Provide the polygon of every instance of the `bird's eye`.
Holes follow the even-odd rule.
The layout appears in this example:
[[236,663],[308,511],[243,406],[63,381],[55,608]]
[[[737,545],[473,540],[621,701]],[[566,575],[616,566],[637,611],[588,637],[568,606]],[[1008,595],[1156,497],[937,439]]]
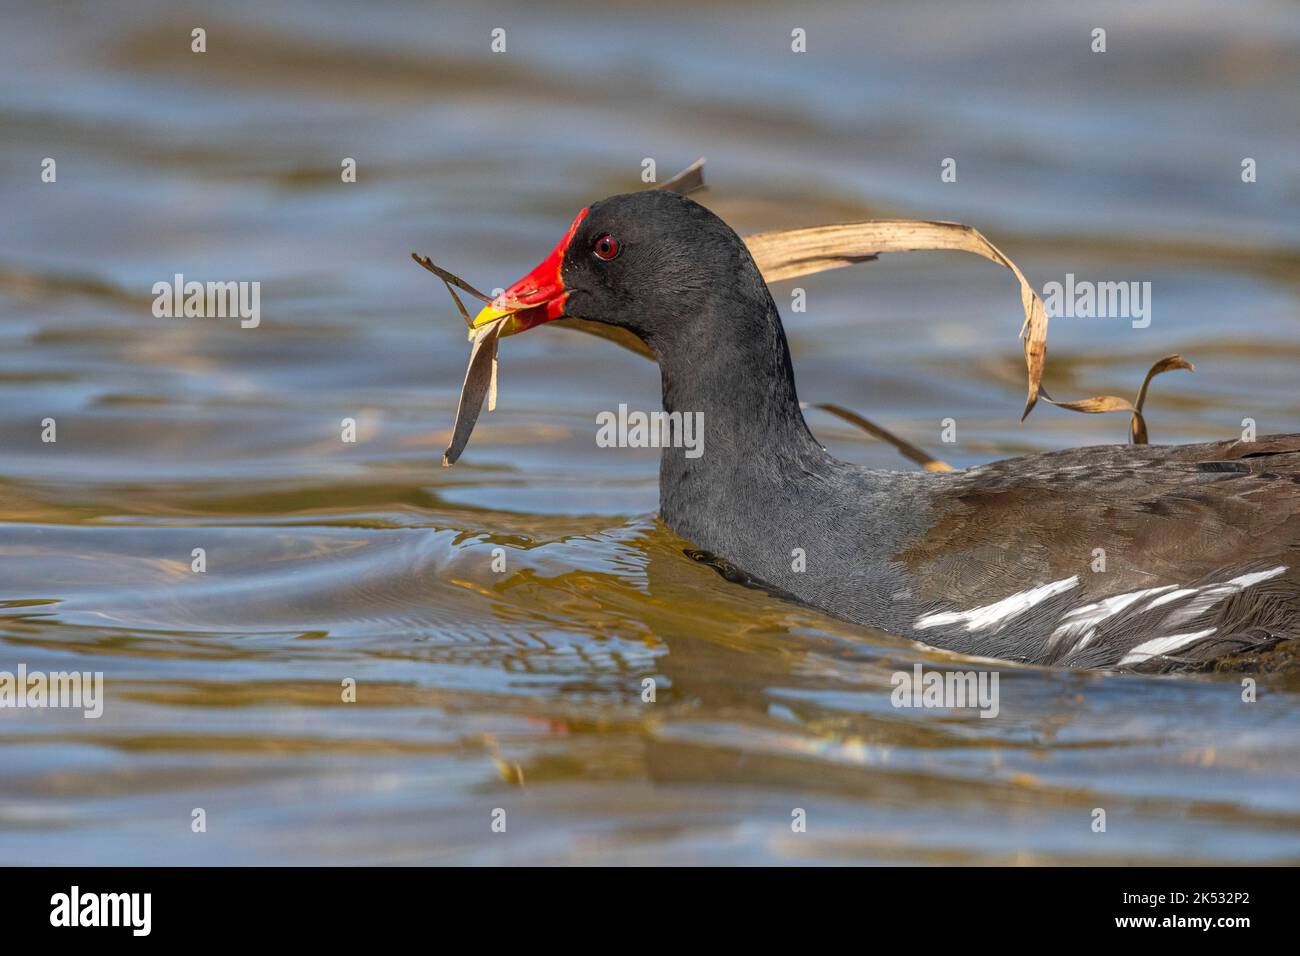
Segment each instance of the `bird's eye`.
[[612,260],[619,254],[620,248],[618,241],[608,234],[603,234],[595,242],[593,248],[594,254],[599,258],[606,261]]

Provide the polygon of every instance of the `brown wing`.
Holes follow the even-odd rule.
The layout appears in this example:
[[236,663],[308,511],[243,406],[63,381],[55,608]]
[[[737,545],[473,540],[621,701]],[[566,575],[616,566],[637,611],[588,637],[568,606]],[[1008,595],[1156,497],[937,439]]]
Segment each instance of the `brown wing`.
[[[1101,446],[993,463],[955,476],[936,500],[929,531],[895,555],[921,583],[917,596],[937,608],[977,608],[1031,588],[1079,577],[1064,599],[1053,601],[1054,615],[1023,615],[1007,621],[1009,636],[1024,647],[1059,629],[1063,614],[1106,599],[1164,588],[1160,595],[1107,615],[1085,648],[1060,640],[1046,643],[1038,660],[1076,664],[1071,655],[1087,650],[1085,663],[1119,663],[1133,647],[1178,627],[1186,634],[1214,629],[1214,641],[1241,632],[1253,640],[1300,636],[1300,435],[1282,435],[1257,440],[1180,446]],[[1264,572],[1271,576],[1239,591],[1206,589]],[[1186,609],[1206,604],[1204,615],[1170,614],[1184,605]]]

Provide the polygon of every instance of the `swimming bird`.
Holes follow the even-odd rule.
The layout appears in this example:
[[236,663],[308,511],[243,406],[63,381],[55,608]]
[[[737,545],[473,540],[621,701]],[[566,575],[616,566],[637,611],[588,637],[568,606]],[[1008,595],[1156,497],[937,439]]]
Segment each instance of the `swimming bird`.
[[775,303],[742,239],[712,211],[676,193],[653,190],[614,196],[583,208],[547,259],[482,309],[473,325],[501,321],[504,336],[564,317],[604,323],[632,333],[652,352],[660,368],[664,411],[703,414],[703,455],[665,446],[660,463],[660,518],[673,531],[711,556],[730,577],[772,590],[844,619],[960,653],[1035,664],[1157,672],[1207,666],[1224,656],[1300,638],[1300,433],[1184,446],[1105,445],[1016,458],[949,473],[883,471],[837,460],[814,438],[801,413],[787,340]]

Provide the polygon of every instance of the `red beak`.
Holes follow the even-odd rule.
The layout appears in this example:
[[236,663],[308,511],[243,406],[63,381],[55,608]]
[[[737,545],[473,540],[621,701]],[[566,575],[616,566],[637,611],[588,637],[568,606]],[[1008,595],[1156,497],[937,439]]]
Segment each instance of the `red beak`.
[[477,315],[473,324],[477,328],[504,316],[509,317],[500,335],[514,334],[563,316],[568,293],[565,289],[561,272],[566,252],[582,220],[586,217],[588,210],[584,208],[576,217],[562,239],[542,262],[525,276],[507,288]]

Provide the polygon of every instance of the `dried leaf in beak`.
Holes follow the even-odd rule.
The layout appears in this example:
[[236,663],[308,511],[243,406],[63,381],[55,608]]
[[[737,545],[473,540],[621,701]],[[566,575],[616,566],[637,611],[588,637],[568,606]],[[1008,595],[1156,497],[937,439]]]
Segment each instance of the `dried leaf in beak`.
[[475,330],[471,352],[458,406],[451,442],[445,451],[442,460],[443,467],[448,467],[458,460],[467,443],[481,411],[485,396],[489,399],[489,410],[495,409],[497,384],[497,346],[504,319],[483,326]]
[[[412,252],[412,259],[444,282],[469,330],[473,344],[457,410],[451,441],[442,458],[443,468],[456,463],[467,444],[486,398],[489,412],[496,408],[498,372],[498,342],[509,315],[504,315],[477,328],[455,291],[456,287],[491,306],[492,300],[459,277],[433,263],[428,257]],[[704,187],[703,166],[706,161],[702,158],[658,187],[685,195]],[[609,327],[583,322],[584,330],[601,332]],[[637,341],[635,348],[649,357],[652,353]],[[625,332],[627,338],[635,338]],[[566,320],[575,323],[581,320]]]

